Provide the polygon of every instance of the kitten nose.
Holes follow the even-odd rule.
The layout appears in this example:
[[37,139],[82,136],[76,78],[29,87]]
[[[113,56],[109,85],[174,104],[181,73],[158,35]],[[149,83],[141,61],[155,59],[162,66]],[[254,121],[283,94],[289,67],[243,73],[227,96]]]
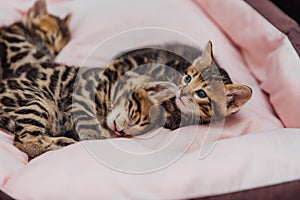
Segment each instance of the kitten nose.
[[186,96],[186,94],[184,90],[181,90],[180,93],[180,97]]
[[192,94],[192,88],[188,86],[185,87],[180,90],[180,96],[187,96]]
[[125,127],[124,128],[125,124],[125,120],[123,119],[116,118],[115,122],[116,126],[116,129],[118,132],[124,129]]

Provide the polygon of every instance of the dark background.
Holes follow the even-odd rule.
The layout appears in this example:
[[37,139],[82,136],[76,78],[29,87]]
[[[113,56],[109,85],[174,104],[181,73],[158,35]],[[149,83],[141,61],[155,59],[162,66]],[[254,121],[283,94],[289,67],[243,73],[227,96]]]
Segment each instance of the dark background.
[[283,11],[292,18],[299,24],[300,24],[300,0],[270,0],[276,5]]

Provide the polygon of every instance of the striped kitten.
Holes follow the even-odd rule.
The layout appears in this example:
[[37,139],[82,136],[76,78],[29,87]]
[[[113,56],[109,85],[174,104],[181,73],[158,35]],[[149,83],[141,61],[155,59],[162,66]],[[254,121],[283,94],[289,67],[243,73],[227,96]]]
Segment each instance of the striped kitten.
[[[129,137],[137,135],[161,126],[172,129],[185,125],[207,122],[200,120],[202,116],[191,114],[177,105],[176,99],[185,97],[175,97],[178,82],[182,92],[187,84],[199,82],[200,86],[204,83],[203,79],[195,78],[200,77],[199,73],[191,74],[191,82],[183,80],[185,84],[180,84],[179,81],[183,73],[189,75],[190,69],[194,69],[189,62],[172,52],[159,49],[146,49],[129,53],[114,60],[103,70],[96,68],[78,68],[60,64],[43,62],[30,65],[16,76],[0,80],[0,127],[15,134],[14,144],[32,158],[50,150],[54,150],[73,143],[79,140],[92,139],[101,139],[119,137]],[[226,80],[225,83],[232,84],[226,72],[221,70],[225,74],[208,74],[204,69],[202,76],[206,75],[209,80]],[[230,95],[229,105],[237,105],[241,96],[237,93],[237,99],[235,94]],[[195,64],[210,68],[203,62],[207,58],[203,56],[195,60]],[[211,102],[222,105],[222,101],[216,101],[213,95],[218,97],[219,93],[212,93]],[[203,90],[208,91],[208,87],[203,84]],[[214,112],[214,103],[209,107]],[[175,73],[175,69],[182,73]],[[147,53],[142,56],[143,51]],[[184,114],[180,114],[182,109]],[[195,121],[189,119],[197,119]]]
[[[137,60],[131,59],[131,56],[123,56],[122,58],[114,60],[104,71],[100,69],[80,68],[72,67],[60,64],[45,62],[29,64],[27,68],[16,75],[0,81],[0,127],[15,134],[15,139],[14,144],[20,149],[28,154],[31,159],[47,151],[57,149],[80,140],[89,139],[100,139],[116,137],[125,137],[140,134],[146,130],[151,130],[156,124],[157,113],[161,112],[160,107],[157,107],[157,112],[154,112],[151,119],[144,110],[148,112],[149,106],[162,101],[165,95],[159,96],[154,94],[162,94],[167,87],[163,87],[159,86],[159,91],[155,85],[153,91],[149,90],[140,94],[135,91],[133,96],[129,96],[136,88],[136,78],[138,75],[140,81],[147,79],[153,81],[148,75],[141,75],[129,70],[133,68],[138,69]],[[112,106],[117,105],[128,108],[124,116],[130,116],[137,120],[132,123],[127,120],[126,130],[117,130],[115,124],[111,124],[107,118],[108,114],[112,112]],[[119,81],[127,71],[127,80],[120,89],[118,86]],[[145,94],[152,98],[146,99],[142,98]],[[117,93],[125,95],[116,96]],[[152,74],[157,72],[151,71]],[[164,68],[157,68],[160,70]]]
[[233,84],[227,72],[222,68],[217,66],[213,59],[212,43],[208,42],[204,53],[193,61],[193,64],[186,69],[179,85],[179,90],[176,95],[176,104],[183,113],[188,114],[198,115],[201,123],[209,123],[209,122],[222,119],[239,111],[244,104],[251,98],[252,94],[251,88],[245,85]]
[[[164,119],[163,127],[173,130],[180,127],[195,124],[206,124],[210,122],[220,120],[239,111],[244,104],[251,98],[252,94],[251,88],[245,85],[233,84],[227,72],[216,64],[213,59],[212,43],[208,42],[204,53],[192,47],[179,44],[171,44],[157,48],[148,48],[140,49],[125,53],[116,59],[120,60],[124,59],[123,63],[129,60],[136,61],[131,69],[139,74],[144,74],[147,72],[149,76],[163,82],[150,83],[157,92],[162,92],[157,89],[164,89],[162,94],[169,96],[163,101],[159,101],[165,110],[160,116]],[[110,127],[119,132],[126,129],[126,124],[134,123],[141,119],[132,117],[130,121],[126,115],[127,108],[118,105],[113,107],[111,112],[108,116]],[[149,95],[149,84],[145,83],[144,86],[137,87],[136,91],[142,94],[142,99],[152,99]],[[178,86],[177,92],[172,85],[164,83],[168,80]],[[144,110],[143,113],[149,113],[151,110]],[[139,71],[137,66],[143,66]],[[192,64],[188,61],[193,60]],[[151,105],[146,107],[150,109]],[[145,66],[148,63],[153,63]],[[118,85],[122,86],[122,83]]]
[[71,15],[67,15],[64,19],[59,19],[58,17],[48,14],[45,0],[37,0],[20,22],[15,23],[9,26],[0,28],[0,57],[1,71],[0,69],[2,79],[13,76],[18,76],[18,74],[26,69],[30,63],[53,61],[55,57],[70,40],[70,33],[68,27]]
[[[128,96],[122,95],[112,100],[114,84],[111,74],[106,74],[103,70],[96,68],[80,68],[52,63],[37,63],[31,65],[17,77],[8,78],[0,81],[0,128],[15,134],[15,138],[14,145],[24,152],[28,154],[30,159],[50,150],[54,150],[73,143],[80,140],[93,139],[101,139],[119,137],[128,137],[139,134],[145,130],[150,130],[156,127],[156,120],[160,111],[159,106],[154,113],[152,121],[143,110],[148,110],[147,105],[151,106],[167,97],[150,94],[151,98],[147,99],[140,98],[139,94],[135,92],[136,96],[127,99]],[[127,117],[131,113],[140,113],[147,117],[133,123],[127,123],[127,130],[116,130],[107,123],[107,116],[111,111],[112,102],[119,102],[118,105],[130,105],[127,111]],[[136,89],[135,83],[137,74],[129,75],[130,77],[122,89],[118,91],[121,94],[129,94]],[[117,69],[121,61],[116,61],[110,65],[110,69]],[[147,79],[151,82],[151,77],[138,75],[140,81]]]

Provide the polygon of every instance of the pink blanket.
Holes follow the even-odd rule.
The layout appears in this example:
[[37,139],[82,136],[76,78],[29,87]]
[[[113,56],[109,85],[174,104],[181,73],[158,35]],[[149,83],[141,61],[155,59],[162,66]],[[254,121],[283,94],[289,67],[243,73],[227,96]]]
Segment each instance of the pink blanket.
[[[112,1],[80,0],[73,1],[61,0],[48,1],[50,13],[63,16],[72,11],[73,17],[71,23],[72,39],[58,57],[57,61],[71,64],[89,66],[104,66],[116,54],[124,50],[146,45],[177,40],[197,44],[203,47],[208,40],[212,40],[214,44],[214,52],[218,61],[230,74],[234,82],[249,85],[253,90],[253,97],[238,114],[227,119],[223,122],[208,126],[191,126],[172,131],[160,129],[134,139],[118,139],[98,141],[84,141],[60,150],[46,153],[28,163],[25,155],[12,146],[12,137],[0,131],[0,182],[1,189],[17,199],[162,199],[195,197],[219,194],[284,182],[300,178],[300,160],[298,159],[300,151],[300,108],[297,104],[300,94],[300,63],[299,58],[287,38],[270,24],[243,1],[232,0],[164,1]],[[9,1],[0,0],[1,25],[8,24],[20,18],[33,1]]]

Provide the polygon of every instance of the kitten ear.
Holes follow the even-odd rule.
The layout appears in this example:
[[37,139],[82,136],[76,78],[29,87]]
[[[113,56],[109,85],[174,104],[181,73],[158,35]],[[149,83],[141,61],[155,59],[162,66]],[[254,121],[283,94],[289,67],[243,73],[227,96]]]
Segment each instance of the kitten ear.
[[252,89],[249,87],[245,85],[232,84],[228,84],[224,86],[226,87],[225,88],[226,101],[227,109],[226,116],[233,114],[239,111],[244,104],[251,98],[252,94]]
[[178,90],[178,87],[174,84],[170,82],[166,82],[159,81],[155,82],[151,82],[147,83],[140,87],[147,93],[147,96],[150,100],[156,104],[160,104],[166,100],[176,95],[176,91]]
[[48,15],[46,1],[44,0],[37,0],[31,8],[29,9],[28,16],[30,16],[30,17],[39,19],[43,17],[44,16]]
[[195,59],[192,65],[198,69],[198,70],[204,67],[211,65],[213,61],[213,54],[212,47],[212,43],[210,40],[207,44],[204,52],[202,52],[202,55]]
[[63,20],[66,25],[69,25],[70,21],[72,17],[72,15],[70,12]]

